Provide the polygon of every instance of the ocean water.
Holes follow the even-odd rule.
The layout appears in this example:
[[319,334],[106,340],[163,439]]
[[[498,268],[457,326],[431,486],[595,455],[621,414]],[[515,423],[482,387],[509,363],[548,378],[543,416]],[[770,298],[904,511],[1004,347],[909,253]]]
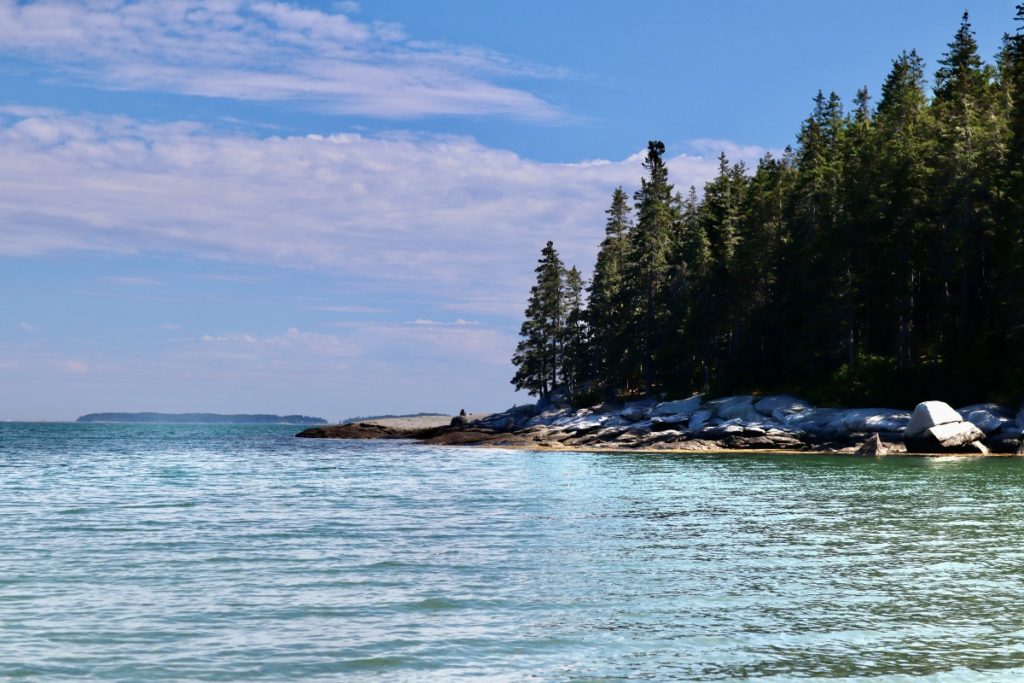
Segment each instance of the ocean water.
[[398,442],[355,442],[295,439],[290,427],[31,424],[0,424],[0,678],[148,681],[421,680],[815,680],[1024,680],[1024,461],[1017,459],[861,459],[850,457],[547,453],[426,447]]

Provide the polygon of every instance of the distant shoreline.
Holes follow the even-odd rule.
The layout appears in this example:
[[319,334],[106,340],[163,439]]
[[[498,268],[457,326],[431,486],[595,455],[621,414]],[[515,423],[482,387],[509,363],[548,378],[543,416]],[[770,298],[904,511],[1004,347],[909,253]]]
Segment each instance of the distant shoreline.
[[192,413],[173,413],[138,412],[134,413],[91,413],[80,417],[74,422],[81,423],[129,424],[232,424],[323,425],[329,424],[324,418],[300,415],[242,414]]

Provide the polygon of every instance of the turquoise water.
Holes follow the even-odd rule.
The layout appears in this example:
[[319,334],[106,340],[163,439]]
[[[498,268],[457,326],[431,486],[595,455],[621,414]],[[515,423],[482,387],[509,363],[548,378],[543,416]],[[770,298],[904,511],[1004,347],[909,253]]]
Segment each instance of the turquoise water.
[[477,677],[490,680],[791,680],[1013,680],[1024,676],[1024,461],[1015,459],[943,460],[794,456],[670,456],[524,452],[423,447],[399,443],[299,440],[288,427],[0,424],[0,678],[123,680],[442,680]]

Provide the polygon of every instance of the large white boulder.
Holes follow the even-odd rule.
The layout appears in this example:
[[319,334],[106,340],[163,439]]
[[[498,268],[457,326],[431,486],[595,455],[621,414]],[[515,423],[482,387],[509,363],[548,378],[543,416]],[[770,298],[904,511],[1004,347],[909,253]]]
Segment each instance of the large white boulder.
[[702,400],[702,396],[698,394],[685,399],[659,403],[654,408],[652,412],[652,416],[682,416],[687,418],[700,408]]
[[961,447],[984,438],[984,433],[977,427],[969,422],[959,422],[957,423],[947,423],[934,426],[928,429],[925,433],[935,440],[943,449],[952,449]]
[[963,420],[960,414],[945,402],[937,401],[928,401],[917,404],[905,429],[905,437],[914,437],[922,434],[931,428],[939,425],[962,422]]

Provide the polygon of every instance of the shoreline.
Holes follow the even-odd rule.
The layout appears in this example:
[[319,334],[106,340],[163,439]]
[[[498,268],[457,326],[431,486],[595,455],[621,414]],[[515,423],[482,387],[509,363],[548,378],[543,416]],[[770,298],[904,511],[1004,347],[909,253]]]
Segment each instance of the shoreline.
[[673,401],[644,400],[574,409],[570,406],[542,401],[536,405],[516,406],[501,413],[464,415],[412,421],[395,418],[307,428],[295,436],[308,438],[367,439],[409,439],[425,445],[449,445],[540,450],[640,453],[755,453],[881,456],[885,455],[944,456],[949,454],[1015,456],[1024,455],[1024,409],[1017,411],[994,404],[977,404],[956,409],[936,400],[920,403],[913,411],[887,408],[849,408],[817,407],[792,396],[733,396],[705,401],[701,394]]

